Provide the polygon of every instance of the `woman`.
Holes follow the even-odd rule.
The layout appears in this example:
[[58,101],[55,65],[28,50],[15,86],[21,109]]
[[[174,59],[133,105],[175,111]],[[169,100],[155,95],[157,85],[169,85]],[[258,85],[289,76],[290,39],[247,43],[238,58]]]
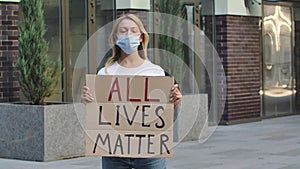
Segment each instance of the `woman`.
[[[106,63],[105,67],[99,70],[98,75],[129,75],[152,76],[165,76],[164,70],[159,66],[154,64],[149,61],[146,53],[149,37],[140,19],[136,16],[132,14],[128,14],[121,17],[117,19],[113,27],[112,32],[110,36],[110,41],[113,45],[112,50],[112,55]],[[102,157],[102,169],[127,169],[131,168],[142,169],[166,169],[166,162],[164,158],[131,158],[109,157]],[[179,103],[182,97],[177,84],[175,84],[171,90],[170,95],[170,101],[174,103],[174,107]],[[84,103],[92,102],[94,99],[90,92],[88,87],[84,85],[82,98]]]

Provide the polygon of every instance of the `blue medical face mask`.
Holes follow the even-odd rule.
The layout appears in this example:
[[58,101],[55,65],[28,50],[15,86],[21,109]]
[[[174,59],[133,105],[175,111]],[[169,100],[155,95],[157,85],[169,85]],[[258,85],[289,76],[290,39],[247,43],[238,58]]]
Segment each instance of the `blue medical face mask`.
[[122,36],[121,38],[120,36],[116,42],[116,45],[120,47],[126,54],[130,54],[137,50],[137,49],[140,44],[140,42],[139,37],[141,36]]

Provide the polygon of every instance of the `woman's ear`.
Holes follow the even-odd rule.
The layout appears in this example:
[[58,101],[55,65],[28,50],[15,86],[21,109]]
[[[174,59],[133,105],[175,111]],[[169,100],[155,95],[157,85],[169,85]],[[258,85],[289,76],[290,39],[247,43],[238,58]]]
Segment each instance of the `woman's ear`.
[[142,33],[139,37],[139,41],[142,42],[143,42],[144,37]]
[[117,35],[113,35],[113,38],[114,44],[118,39]]

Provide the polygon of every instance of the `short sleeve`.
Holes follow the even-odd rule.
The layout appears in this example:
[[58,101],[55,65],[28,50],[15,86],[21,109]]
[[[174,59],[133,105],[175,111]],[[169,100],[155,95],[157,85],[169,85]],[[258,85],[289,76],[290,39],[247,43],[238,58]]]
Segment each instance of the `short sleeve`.
[[153,73],[157,75],[158,76],[165,76],[165,72],[163,68],[158,65],[153,64],[153,66],[154,70],[153,68]]
[[160,69],[160,73],[161,75],[159,76],[165,76],[165,72],[160,66],[161,71]]
[[97,73],[97,75],[106,75],[105,71],[105,67],[101,68]]

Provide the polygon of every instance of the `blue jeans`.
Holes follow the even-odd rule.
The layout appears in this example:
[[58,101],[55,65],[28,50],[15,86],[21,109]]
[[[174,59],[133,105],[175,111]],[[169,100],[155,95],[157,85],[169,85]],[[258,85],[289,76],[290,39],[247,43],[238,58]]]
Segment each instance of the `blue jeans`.
[[166,169],[166,162],[165,158],[135,158],[107,157],[102,157],[102,169],[133,169],[131,168],[138,169]]

